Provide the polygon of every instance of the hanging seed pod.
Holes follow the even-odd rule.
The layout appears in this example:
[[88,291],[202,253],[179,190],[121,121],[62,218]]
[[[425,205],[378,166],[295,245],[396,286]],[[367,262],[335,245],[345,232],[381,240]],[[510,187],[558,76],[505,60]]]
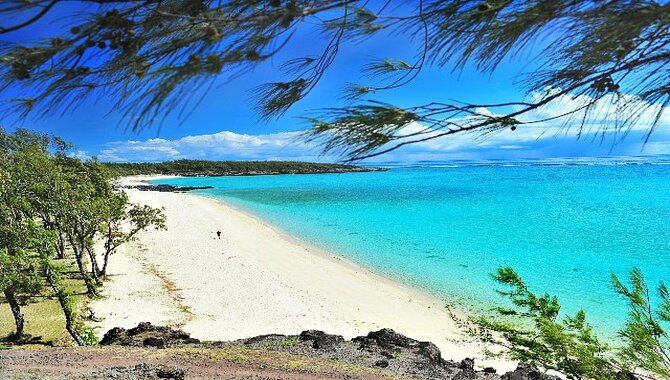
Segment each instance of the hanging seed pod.
[[225,61],[230,62],[237,62],[241,60],[242,56],[240,52],[238,51],[232,51],[228,53],[227,53],[225,57],[224,58]]
[[477,8],[479,10],[477,11],[483,12],[487,11],[491,9],[491,5],[487,2],[483,2],[479,4]]
[[188,57],[187,64],[194,66],[199,65],[201,62],[201,58],[199,55],[195,54],[192,54]]
[[16,71],[15,75],[18,80],[25,80],[30,78],[30,74],[28,70],[24,69],[22,70],[20,70]]
[[89,67],[83,66],[81,66],[76,68],[76,74],[81,75],[85,75],[90,74],[91,70]]
[[279,25],[283,28],[289,28],[292,23],[294,19],[293,15],[289,14],[282,18]]
[[216,74],[220,72],[222,70],[223,66],[223,62],[219,56],[215,54],[212,54],[207,57],[207,69],[208,73],[212,74]]
[[260,56],[258,52],[254,50],[250,50],[245,53],[246,59],[251,61],[255,61],[260,59]]

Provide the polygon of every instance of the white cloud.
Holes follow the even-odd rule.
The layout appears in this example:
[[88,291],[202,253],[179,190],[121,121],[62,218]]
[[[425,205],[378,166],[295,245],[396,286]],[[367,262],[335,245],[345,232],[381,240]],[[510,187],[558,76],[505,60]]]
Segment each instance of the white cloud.
[[[373,158],[369,162],[397,161],[412,162],[424,160],[535,158],[582,156],[634,155],[670,154],[670,132],[664,129],[670,126],[670,109],[665,112],[658,125],[657,131],[649,142],[645,144],[644,139],[660,106],[650,107],[640,115],[639,123],[627,135],[623,141],[621,132],[602,135],[602,126],[614,122],[608,118],[605,106],[600,106],[594,110],[594,119],[586,125],[582,135],[578,135],[576,128],[565,127],[560,121],[521,125],[514,131],[508,129],[486,136],[476,133],[464,133],[440,137],[418,143],[408,145],[384,155]],[[106,144],[97,156],[103,161],[122,162],[159,161],[181,159],[336,161],[335,157],[322,155],[317,143],[305,143],[298,132],[286,132],[258,135],[240,134],[228,131],[211,134],[188,136],[173,140],[158,138],[141,141],[119,141]],[[574,97],[565,95],[543,108],[525,116],[523,121],[538,120],[554,117],[589,100],[585,97]],[[426,131],[426,127],[417,123],[411,123],[399,131],[400,135]],[[481,114],[494,115],[489,109],[481,108],[476,111]],[[423,137],[437,135],[441,132],[429,130]]]
[[[619,110],[623,114],[633,114],[638,121],[631,126],[631,130],[644,131],[649,131],[661,109],[663,111],[657,125],[670,125],[670,107],[663,107],[659,104],[650,104],[633,95],[608,93],[602,97],[590,111],[585,125],[587,129],[601,130],[605,128],[611,131],[615,128],[616,123],[621,121],[616,118]],[[587,95],[574,96],[569,94],[564,94],[544,106],[523,116],[523,121],[539,120],[559,117],[568,111],[581,108],[592,102],[593,98]],[[534,92],[529,95],[527,102],[539,102],[546,94],[557,91],[548,88],[547,93]],[[574,127],[581,123],[582,113],[577,113],[577,117],[569,121],[566,127]],[[566,120],[556,120],[552,125],[560,126]]]
[[77,150],[68,154],[71,155],[69,156],[82,160],[87,160],[91,158],[90,154],[86,151],[82,150]]
[[238,134],[227,130],[219,133],[200,135],[188,136],[173,140],[159,138],[140,141],[119,141],[106,144],[97,156],[101,161],[122,162],[155,161],[182,159],[236,160],[300,160],[323,161],[328,159],[320,156],[319,148],[314,145],[302,142],[298,132],[285,132],[272,134],[258,135]]
[[[558,135],[554,133],[542,133],[546,129],[539,126],[521,127],[515,131],[505,130],[486,138],[476,134],[458,134],[409,145],[368,161],[372,163],[389,161],[412,162],[427,160],[434,161],[521,158],[536,158],[580,156],[637,155],[670,154],[670,134],[658,134],[657,139],[646,144],[643,143],[643,133],[635,132],[622,142],[585,138],[578,139],[573,135]],[[160,161],[180,159],[236,160],[263,160],[336,161],[335,157],[321,155],[318,145],[303,142],[299,132],[292,132],[258,135],[239,134],[228,131],[212,134],[189,136],[173,140],[163,139],[152,139],[141,141],[118,141],[107,144],[97,156],[103,161],[126,162]],[[422,125],[410,124],[402,132],[408,133],[423,129]]]

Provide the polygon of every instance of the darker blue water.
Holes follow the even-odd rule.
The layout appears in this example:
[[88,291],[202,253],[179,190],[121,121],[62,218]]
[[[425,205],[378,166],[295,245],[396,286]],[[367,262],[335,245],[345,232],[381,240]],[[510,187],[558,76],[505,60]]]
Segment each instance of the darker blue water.
[[519,272],[534,291],[550,291],[561,299],[565,311],[571,313],[583,306],[594,326],[603,331],[611,331],[624,323],[624,303],[612,292],[609,281],[611,271],[623,276],[633,266],[641,267],[651,283],[670,278],[670,165],[504,165],[416,168],[396,168],[384,172],[338,174],[237,177],[187,178],[157,181],[177,185],[210,185],[216,188],[200,193],[219,198],[253,213],[302,239],[404,282],[424,288],[466,309],[481,310],[501,301],[489,276],[500,265],[509,264]]

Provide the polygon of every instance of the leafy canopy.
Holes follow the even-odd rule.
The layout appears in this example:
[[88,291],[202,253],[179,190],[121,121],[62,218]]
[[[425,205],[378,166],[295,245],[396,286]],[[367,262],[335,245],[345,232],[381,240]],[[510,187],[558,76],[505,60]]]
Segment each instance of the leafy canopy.
[[[133,240],[138,233],[149,228],[165,229],[165,216],[161,209],[130,203],[126,194],[112,187],[110,170],[94,160],[84,162],[66,155],[67,144],[52,136],[19,129],[9,134],[0,127],[0,289],[12,312],[16,328],[11,338],[20,341],[27,336],[24,332],[25,318],[21,310],[23,304],[35,299],[37,295],[55,295],[65,318],[65,328],[77,344],[82,345],[93,342],[94,334],[83,322],[71,293],[63,284],[65,279],[72,281],[83,281],[89,296],[96,295],[111,256],[121,245]],[[77,273],[72,273],[72,260],[76,263]],[[95,252],[101,244],[104,252]],[[102,253],[102,267],[97,263]]]

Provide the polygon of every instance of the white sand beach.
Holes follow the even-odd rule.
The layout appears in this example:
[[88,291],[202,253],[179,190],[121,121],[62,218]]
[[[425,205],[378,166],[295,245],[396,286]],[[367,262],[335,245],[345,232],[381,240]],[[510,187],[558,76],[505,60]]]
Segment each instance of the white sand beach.
[[[386,327],[416,339],[432,341],[439,347],[446,359],[460,360],[466,357],[476,357],[478,366],[491,365],[500,370],[514,369],[514,363],[484,360],[479,344],[466,337],[445,309],[445,302],[412,288],[388,279],[350,262],[307,245],[252,216],[217,200],[190,194],[142,191],[127,189],[131,202],[165,208],[168,231],[145,231],[137,241],[124,246],[110,261],[111,280],[104,288],[105,298],[93,302],[91,306],[102,321],[96,324],[100,335],[112,327],[132,327],[141,321],[180,327],[195,337],[204,340],[230,340],[271,333],[296,334],[303,330],[317,329],[349,338]],[[124,184],[138,184],[147,177],[132,177],[124,180]],[[216,230],[222,231],[221,240],[216,237]]]

